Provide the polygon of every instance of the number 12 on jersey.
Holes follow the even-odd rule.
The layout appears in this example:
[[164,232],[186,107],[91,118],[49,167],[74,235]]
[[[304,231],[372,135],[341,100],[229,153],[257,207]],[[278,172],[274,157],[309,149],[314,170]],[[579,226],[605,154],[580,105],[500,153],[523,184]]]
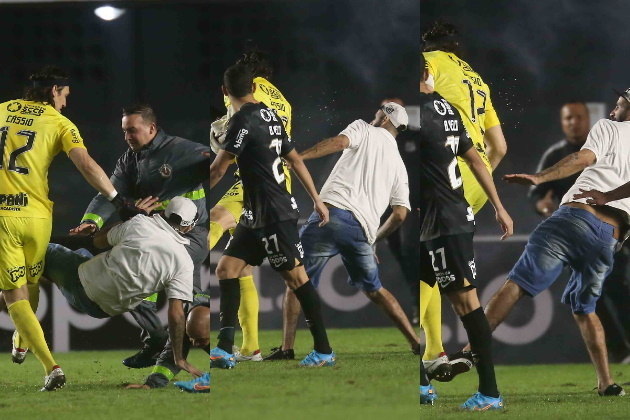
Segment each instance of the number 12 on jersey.
[[[30,170],[26,167],[17,166],[16,163],[18,156],[30,150],[33,146],[36,134],[34,131],[28,130],[21,130],[16,133],[17,135],[26,137],[26,144],[13,150],[9,155],[8,165],[6,169],[23,175],[28,175]],[[0,127],[0,170],[4,169],[4,151],[8,134],[9,126]]]

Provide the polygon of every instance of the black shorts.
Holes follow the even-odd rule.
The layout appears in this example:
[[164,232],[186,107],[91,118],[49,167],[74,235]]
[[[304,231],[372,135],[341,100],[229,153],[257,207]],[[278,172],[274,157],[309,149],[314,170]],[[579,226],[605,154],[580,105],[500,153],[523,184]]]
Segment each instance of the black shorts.
[[297,220],[288,220],[256,229],[247,228],[238,223],[224,251],[224,255],[241,259],[253,266],[260,266],[266,256],[271,266],[276,271],[288,271],[302,264],[304,255],[297,228]]
[[433,287],[437,281],[442,294],[475,288],[476,271],[473,246],[473,233],[462,234],[443,236],[427,241],[421,242],[420,251],[420,268],[421,280]]

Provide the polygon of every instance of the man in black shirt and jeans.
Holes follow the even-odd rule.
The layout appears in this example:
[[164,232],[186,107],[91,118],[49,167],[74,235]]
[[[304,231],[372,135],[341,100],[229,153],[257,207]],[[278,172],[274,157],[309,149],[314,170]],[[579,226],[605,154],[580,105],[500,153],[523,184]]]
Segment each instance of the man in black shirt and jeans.
[[260,266],[266,256],[274,270],[281,274],[287,286],[294,291],[301,305],[314,340],[314,350],[299,364],[303,366],[332,366],[335,362],[335,355],[330,347],[323,323],[320,300],[302,265],[303,251],[297,228],[299,214],[295,200],[286,188],[286,179],[282,170],[281,157],[288,162],[314,202],[314,208],[322,219],[321,226],[328,222],[328,210],[318,195],[309,172],[287,135],[282,122],[274,110],[255,100],[253,96],[253,77],[250,69],[239,63],[225,70],[223,81],[223,93],[228,96],[236,112],[228,124],[225,142],[210,167],[210,187],[215,187],[236,157],[244,191],[244,209],[241,217],[217,267],[221,295],[220,306],[221,328],[217,347],[211,350],[211,366],[230,369],[236,362],[232,353],[234,334],[240,297],[239,275],[246,265]]

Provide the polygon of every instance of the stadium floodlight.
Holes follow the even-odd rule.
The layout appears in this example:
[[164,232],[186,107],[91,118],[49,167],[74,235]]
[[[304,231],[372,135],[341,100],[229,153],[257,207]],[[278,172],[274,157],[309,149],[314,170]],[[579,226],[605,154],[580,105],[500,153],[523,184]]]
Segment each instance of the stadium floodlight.
[[107,21],[111,21],[117,19],[125,13],[125,9],[117,8],[109,5],[107,6],[103,6],[97,7],[94,11],[95,15],[101,19]]

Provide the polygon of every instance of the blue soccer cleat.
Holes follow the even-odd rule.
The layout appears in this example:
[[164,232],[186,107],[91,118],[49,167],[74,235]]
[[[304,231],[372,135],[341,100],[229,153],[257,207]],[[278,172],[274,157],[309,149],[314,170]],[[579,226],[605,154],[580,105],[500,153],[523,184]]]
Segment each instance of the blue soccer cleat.
[[234,368],[237,362],[233,354],[228,353],[218,347],[214,347],[210,352],[210,367],[229,369]]
[[420,403],[421,405],[425,404],[429,405],[433,405],[435,400],[439,397],[433,385],[423,386],[421,384],[419,388],[420,392]]
[[174,386],[178,387],[180,390],[191,393],[210,393],[210,373],[205,373],[201,376],[188,381],[180,381],[174,382]]
[[463,404],[460,407],[461,409],[471,411],[481,411],[496,410],[500,410],[504,409],[503,397],[499,396],[498,398],[487,396],[478,392],[472,396]]
[[314,367],[330,366],[334,366],[336,360],[334,351],[330,354],[324,354],[313,350],[299,363],[299,366]]

